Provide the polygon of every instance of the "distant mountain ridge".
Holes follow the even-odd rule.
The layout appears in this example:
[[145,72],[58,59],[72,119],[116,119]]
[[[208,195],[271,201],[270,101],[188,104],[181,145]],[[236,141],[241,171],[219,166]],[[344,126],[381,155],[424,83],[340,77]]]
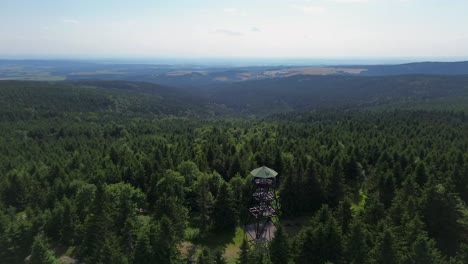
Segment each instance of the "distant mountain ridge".
[[[198,87],[185,88],[164,86],[149,83],[122,81],[107,81],[93,80],[49,82],[17,81],[0,81],[0,103],[3,107],[0,111],[0,120],[12,120],[12,113],[22,113],[22,119],[28,119],[38,115],[51,117],[65,115],[71,112],[99,112],[111,114],[169,116],[167,115],[186,116],[254,115],[265,115],[295,111],[307,111],[319,109],[361,109],[378,108],[382,109],[397,108],[411,109],[419,105],[431,108],[437,105],[438,109],[468,111],[468,75],[410,75],[388,76],[360,76],[338,75],[315,76],[311,75],[295,75],[295,76],[238,82],[224,82]],[[12,107],[22,109],[13,111]]]
[[468,75],[468,61],[452,62],[421,62],[392,65],[363,65],[293,66],[282,65],[276,66],[223,67],[188,65],[137,64],[110,64],[87,61],[65,61],[59,60],[55,61],[39,60],[0,60],[0,80],[24,80],[47,81],[70,80],[98,80],[121,81],[144,82],[176,87],[203,87],[208,85],[217,84],[290,77],[299,75],[316,76],[329,75],[362,76],[384,76],[424,74],[429,75]]
[[367,68],[367,71],[360,72],[360,75],[369,76],[376,76],[399,75],[418,74],[441,75],[463,75],[468,74],[468,61],[462,61],[458,62],[422,62],[412,63],[393,65],[374,65],[369,66],[357,65],[350,68]]

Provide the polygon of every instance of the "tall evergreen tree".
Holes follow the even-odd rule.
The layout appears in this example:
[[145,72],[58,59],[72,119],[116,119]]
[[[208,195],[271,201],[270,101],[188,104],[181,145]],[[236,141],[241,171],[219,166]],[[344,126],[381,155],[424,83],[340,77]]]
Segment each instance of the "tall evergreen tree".
[[324,199],[324,198],[321,182],[320,184],[317,166],[316,162],[312,160],[309,163],[306,170],[304,178],[304,182],[301,187],[301,188],[305,193],[304,197],[299,198],[304,201],[306,206],[306,212],[313,212],[319,209]]
[[333,208],[337,206],[344,196],[345,191],[344,178],[343,168],[341,162],[342,161],[337,158],[335,158],[332,165],[331,169],[331,173],[329,181],[327,188],[328,199],[327,200],[329,205]]
[[209,182],[208,180],[208,176],[204,174],[198,180],[196,186],[197,191],[198,195],[197,200],[197,205],[199,216],[199,226],[203,235],[211,228],[212,220],[212,212],[214,203],[214,199],[210,190]]
[[442,263],[446,263],[442,259],[439,252],[437,250],[433,241],[430,240],[423,236],[419,236],[417,240],[414,243],[411,249],[411,263],[418,264],[422,264],[431,263],[435,264]]
[[445,254],[449,256],[454,256],[463,240],[466,240],[465,232],[468,232],[468,224],[463,225],[462,218],[462,208],[459,198],[454,193],[450,193],[444,185],[436,183],[434,178],[430,178],[428,182],[426,189],[423,196],[423,210],[424,222],[426,223],[429,236],[434,238],[437,244],[437,247]]
[[213,259],[211,255],[211,253],[206,247],[202,249],[202,251],[199,256],[197,260],[197,264],[213,264]]
[[180,256],[180,252],[177,248],[177,237],[174,228],[170,219],[166,217],[162,217],[158,224],[153,224],[150,230],[151,235],[150,240],[154,254],[153,261],[155,263],[175,263],[179,260]]
[[223,182],[221,185],[219,193],[214,205],[213,211],[214,219],[214,225],[215,229],[219,231],[224,230],[233,231],[237,224],[237,220],[238,216],[237,207],[234,196],[231,189],[227,183]]
[[29,264],[57,264],[58,262],[55,257],[53,251],[49,250],[46,238],[43,234],[38,234],[34,239],[34,241],[32,247],[32,251]]
[[288,174],[283,177],[284,181],[282,183],[279,190],[279,198],[281,205],[281,209],[282,215],[286,217],[293,216],[298,214],[298,203],[299,205],[298,196],[298,190],[295,179],[293,175]]
[[246,238],[244,238],[241,245],[240,244],[240,249],[239,256],[237,260],[237,264],[249,264],[249,260],[250,248],[249,243]]
[[396,243],[394,237],[392,233],[389,229],[386,229],[378,240],[376,245],[373,251],[373,263],[380,264],[391,264],[400,263],[401,259],[397,250]]
[[273,239],[271,242],[270,247],[270,254],[271,262],[274,264],[285,264],[289,263],[290,259],[290,254],[289,243],[288,239],[281,226],[278,226]]
[[219,249],[215,251],[214,262],[214,264],[227,264],[226,259],[224,257],[224,251]]
[[104,239],[108,234],[108,228],[111,221],[108,214],[108,207],[107,198],[105,194],[105,190],[103,185],[99,184],[97,187],[96,193],[91,210],[84,223],[84,237],[81,244],[80,250],[80,254],[83,258],[84,262],[95,263],[100,263],[102,259],[101,251],[104,243]]
[[137,242],[136,240],[136,245],[133,258],[133,263],[136,264],[149,264],[153,263],[153,258],[154,254],[150,241],[148,234],[148,230],[145,228],[143,228],[138,235]]
[[345,253],[346,259],[349,263],[354,264],[364,264],[369,263],[369,247],[367,243],[368,239],[367,231],[362,223],[362,220],[356,219],[351,225],[349,233],[346,238],[345,247]]
[[296,251],[298,255],[294,258],[296,263],[323,263],[328,261],[333,263],[340,262],[342,258],[343,248],[342,230],[336,220],[331,213],[327,206],[323,206],[316,214],[312,222],[312,226],[307,228],[299,236],[299,240],[296,245],[298,247]]

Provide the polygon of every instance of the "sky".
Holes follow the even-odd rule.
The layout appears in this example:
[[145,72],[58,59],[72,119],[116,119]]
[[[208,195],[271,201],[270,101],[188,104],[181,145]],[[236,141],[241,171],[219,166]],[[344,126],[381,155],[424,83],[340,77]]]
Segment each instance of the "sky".
[[52,0],[0,0],[0,58],[147,58],[151,57],[196,58],[202,57],[209,58],[427,58],[468,59],[468,0],[239,0],[233,1],[211,0]]

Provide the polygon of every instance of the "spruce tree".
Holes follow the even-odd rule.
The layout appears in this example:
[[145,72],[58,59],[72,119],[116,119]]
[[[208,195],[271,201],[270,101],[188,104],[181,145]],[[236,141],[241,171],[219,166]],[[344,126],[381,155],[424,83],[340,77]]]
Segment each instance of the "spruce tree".
[[358,264],[362,263],[363,264],[368,263],[369,247],[367,243],[368,238],[367,235],[367,231],[360,220],[358,219],[351,225],[350,230],[345,243],[345,254],[347,261],[352,264]]
[[344,196],[345,190],[344,191],[345,186],[344,185],[344,177],[343,168],[341,162],[342,161],[337,158],[335,158],[332,165],[331,174],[329,180],[329,182],[327,188],[328,199],[328,203],[333,209],[337,206]]
[[212,221],[212,214],[214,199],[210,191],[208,177],[208,176],[204,174],[197,180],[196,187],[198,195],[197,200],[197,204],[199,216],[199,225],[202,235],[207,235],[206,234],[211,227]]
[[447,187],[441,184],[437,184],[434,178],[432,176],[428,182],[423,197],[423,218],[425,223],[426,223],[429,236],[435,239],[438,248],[445,254],[449,256],[454,256],[463,240],[466,240],[466,234],[468,227],[461,221],[463,217],[462,212],[462,204],[460,200],[455,194],[450,192]]
[[214,217],[214,226],[216,230],[221,231],[225,230],[226,231],[233,231],[237,224],[237,218],[238,216],[237,207],[234,196],[231,189],[227,183],[223,182],[221,185],[220,191],[214,205],[213,213]]
[[103,238],[107,237],[109,223],[111,222],[108,215],[108,209],[107,198],[105,194],[104,187],[103,185],[99,184],[96,191],[96,195],[92,205],[92,208],[85,221],[84,228],[84,238],[81,243],[80,254],[83,259],[87,262],[92,263],[99,263],[101,260],[101,252],[104,241]]
[[439,263],[443,263],[441,259],[441,257],[437,250],[436,250],[434,242],[423,236],[419,236],[417,240],[414,243],[412,247],[412,256],[411,263],[418,264],[434,263],[433,264]]
[[227,263],[224,257],[224,251],[220,249],[219,249],[215,251],[214,262],[216,264],[227,264]]
[[137,239],[134,253],[133,262],[135,264],[149,264],[153,263],[153,257],[154,253],[152,248],[148,234],[148,230],[144,227],[140,232]]
[[197,260],[197,264],[212,264],[213,262],[213,260],[210,251],[205,247],[204,247]]
[[379,239],[373,251],[373,263],[380,264],[391,264],[400,263],[400,259],[398,254],[394,237],[392,233],[389,229],[386,229],[382,235]]
[[30,264],[57,264],[58,262],[55,257],[53,251],[49,250],[45,236],[41,233],[34,238],[30,260]]
[[289,243],[288,239],[281,226],[278,226],[273,239],[271,242],[270,246],[270,250],[271,262],[274,264],[285,264],[289,263],[290,253],[289,247]]
[[249,258],[250,248],[249,243],[246,238],[244,238],[240,247],[240,249],[239,256],[237,260],[237,264],[248,264],[249,262]]
[[306,228],[298,237],[298,242],[295,243],[298,248],[295,249],[296,252],[295,263],[323,263],[327,261],[335,263],[341,261],[343,250],[343,244],[342,231],[339,225],[327,206],[323,206],[316,214],[313,219],[311,226]]

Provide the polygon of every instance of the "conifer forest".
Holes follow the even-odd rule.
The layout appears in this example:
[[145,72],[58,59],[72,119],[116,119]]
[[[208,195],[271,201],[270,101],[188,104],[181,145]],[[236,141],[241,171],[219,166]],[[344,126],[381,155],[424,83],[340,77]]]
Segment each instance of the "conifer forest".
[[[416,76],[417,81],[394,77],[379,81],[382,88],[399,82],[425,97],[422,101],[395,89],[362,99],[341,97],[328,103],[309,104],[270,93],[256,104],[253,96],[230,96],[228,87],[206,91],[206,96],[194,97],[159,85],[114,81],[77,81],[55,82],[0,81],[0,263],[120,263],[124,264],[169,263],[273,263],[422,263],[468,264],[468,140],[467,81],[457,79],[459,89],[455,97],[440,96],[432,86],[421,84],[425,76]],[[278,172],[276,190],[279,206],[275,234],[268,245],[256,245],[244,230],[252,200],[252,169],[265,165]],[[303,98],[310,95],[293,92],[288,97]],[[261,83],[255,82],[248,92],[252,94]],[[340,93],[333,92],[328,98],[338,98]],[[359,80],[357,85],[372,86]]]

